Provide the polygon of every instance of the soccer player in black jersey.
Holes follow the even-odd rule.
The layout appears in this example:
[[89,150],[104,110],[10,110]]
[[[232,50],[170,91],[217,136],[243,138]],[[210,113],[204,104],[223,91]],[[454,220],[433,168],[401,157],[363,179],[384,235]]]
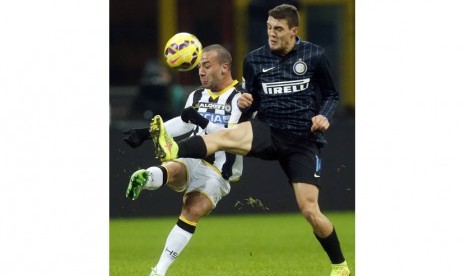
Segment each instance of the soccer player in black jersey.
[[162,160],[169,160],[180,157],[202,158],[220,150],[236,154],[270,160],[278,160],[295,192],[297,203],[303,215],[312,227],[316,237],[330,258],[332,265],[330,276],[346,276],[351,274],[342,252],[334,226],[320,210],[318,200],[320,186],[321,164],[320,151],[325,143],[324,132],[327,131],[339,100],[339,94],[335,87],[324,50],[319,46],[302,40],[298,37],[299,25],[299,17],[297,9],[293,5],[283,4],[271,9],[267,21],[268,44],[249,53],[245,58],[243,66],[246,93],[242,94],[238,101],[239,108],[246,112],[257,112],[255,119],[207,136],[195,136],[176,143],[166,132],[162,123],[158,126],[160,130],[155,139],[158,151],[157,156]]

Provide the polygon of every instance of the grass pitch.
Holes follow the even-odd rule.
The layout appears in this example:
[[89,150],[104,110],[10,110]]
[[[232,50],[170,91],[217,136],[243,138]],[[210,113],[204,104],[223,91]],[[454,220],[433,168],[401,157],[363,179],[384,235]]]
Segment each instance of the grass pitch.
[[[309,225],[299,213],[285,214],[235,215],[230,216],[212,215],[201,219],[195,233],[190,242],[170,268],[167,275],[200,275],[204,276],[233,275],[316,275],[329,275],[330,269],[329,259],[314,236]],[[177,217],[164,217],[160,218],[126,219],[110,219],[110,275],[148,275],[151,269],[157,262],[164,247],[165,240],[177,220]],[[326,213],[336,227],[342,249],[353,275],[355,275],[355,216],[353,212]]]

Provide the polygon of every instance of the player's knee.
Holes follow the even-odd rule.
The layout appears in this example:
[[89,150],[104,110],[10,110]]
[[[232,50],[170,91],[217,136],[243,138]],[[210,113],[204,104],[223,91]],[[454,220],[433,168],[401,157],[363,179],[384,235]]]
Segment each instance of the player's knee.
[[196,218],[197,220],[209,213],[209,211],[210,211],[208,207],[201,204],[188,204],[184,206],[184,209],[187,215],[192,218]]
[[185,165],[179,162],[169,161],[171,162],[167,162],[163,163],[163,165],[167,170],[168,177],[167,180],[167,184],[177,186],[182,185],[185,183],[186,179],[186,171]]
[[313,222],[317,222],[316,221],[320,213],[320,211],[317,203],[311,202],[309,203],[303,204],[300,208],[302,215],[313,225],[312,221]]

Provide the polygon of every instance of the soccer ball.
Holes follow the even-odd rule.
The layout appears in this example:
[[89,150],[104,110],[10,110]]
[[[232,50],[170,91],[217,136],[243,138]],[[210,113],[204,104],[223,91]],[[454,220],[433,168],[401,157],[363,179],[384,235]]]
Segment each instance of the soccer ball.
[[202,50],[202,46],[200,42],[197,37],[189,33],[183,32],[176,34],[170,38],[166,44],[164,51],[166,62],[168,66],[175,69],[179,71],[187,71],[191,70],[196,67],[199,63],[201,59]]

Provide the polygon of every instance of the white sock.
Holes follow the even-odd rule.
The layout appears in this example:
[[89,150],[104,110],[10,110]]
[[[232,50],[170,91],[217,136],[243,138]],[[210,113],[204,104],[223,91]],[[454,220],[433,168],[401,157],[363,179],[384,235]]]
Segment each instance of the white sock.
[[164,275],[170,266],[175,260],[184,248],[188,243],[193,234],[186,231],[179,227],[180,226],[175,225],[168,236],[166,241],[165,246],[158,262],[154,269],[160,274]]
[[159,188],[163,185],[163,171],[158,167],[151,167],[147,169],[147,170],[149,177],[147,182],[145,186],[145,189],[151,190],[155,190]]

